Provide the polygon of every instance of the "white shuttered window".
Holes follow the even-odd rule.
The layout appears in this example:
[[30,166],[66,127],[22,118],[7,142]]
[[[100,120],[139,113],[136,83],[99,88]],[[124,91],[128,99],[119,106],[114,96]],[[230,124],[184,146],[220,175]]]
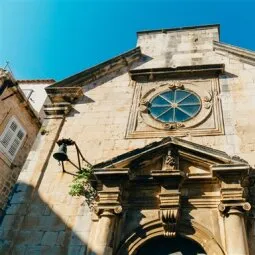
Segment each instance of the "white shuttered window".
[[12,117],[8,123],[6,127],[0,137],[0,150],[12,161],[17,153],[25,137],[26,133],[24,129],[15,117]]

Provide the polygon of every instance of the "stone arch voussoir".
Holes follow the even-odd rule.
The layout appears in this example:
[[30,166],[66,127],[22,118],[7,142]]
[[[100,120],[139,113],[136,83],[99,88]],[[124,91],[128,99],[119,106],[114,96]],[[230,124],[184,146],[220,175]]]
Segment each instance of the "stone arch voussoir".
[[[164,236],[164,230],[160,220],[155,220],[138,227],[135,231],[124,240],[117,251],[116,255],[135,255],[137,250],[146,242],[152,238],[159,236]],[[200,244],[207,254],[208,255],[226,255],[221,245],[219,244],[210,231],[200,224],[194,221],[190,222],[180,224],[178,234],[184,237],[192,240]]]

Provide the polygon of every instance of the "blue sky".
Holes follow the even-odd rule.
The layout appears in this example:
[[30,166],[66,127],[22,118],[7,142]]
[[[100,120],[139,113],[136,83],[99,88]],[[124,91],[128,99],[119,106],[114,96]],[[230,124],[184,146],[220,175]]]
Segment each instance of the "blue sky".
[[16,79],[37,79],[52,78],[60,80],[124,52],[136,46],[136,31],[218,23],[221,25],[221,41],[252,50],[255,50],[255,23],[254,18],[255,0],[199,0],[146,0],[97,0],[91,1],[79,0],[0,0],[0,66],[4,67],[8,60]]

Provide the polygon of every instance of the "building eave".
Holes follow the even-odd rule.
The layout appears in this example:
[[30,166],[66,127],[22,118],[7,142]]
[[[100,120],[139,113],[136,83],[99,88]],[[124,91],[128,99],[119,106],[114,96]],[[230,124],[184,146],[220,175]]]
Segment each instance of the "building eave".
[[244,49],[239,47],[224,43],[216,41],[213,41],[214,50],[216,53],[220,51],[222,52],[222,51],[232,55],[241,59],[239,60],[248,64],[255,65],[255,51]]
[[51,84],[57,82],[53,79],[27,79],[25,80],[17,80],[18,84],[22,85],[23,84],[31,84],[35,85],[40,84]]
[[8,86],[3,88],[0,94],[1,95],[4,91],[5,90],[10,90],[10,94],[7,96],[1,99],[1,100],[5,100],[14,95],[22,102],[24,106],[27,110],[27,112],[31,115],[34,120],[35,118],[35,122],[38,126],[39,127],[41,126],[41,122],[39,117],[30,103],[27,99],[25,95],[19,86],[18,83],[11,74],[11,73],[3,69],[0,69],[0,78],[3,82],[2,83],[5,81],[8,81]]
[[114,72],[119,70],[124,67],[126,67],[132,64],[136,61],[139,60],[142,55],[140,47],[131,50],[113,58],[83,71],[79,73],[69,77],[61,81],[55,83],[45,88],[48,95],[52,102],[59,102],[66,101],[71,102],[81,96],[82,96],[81,89],[84,86],[106,75]]

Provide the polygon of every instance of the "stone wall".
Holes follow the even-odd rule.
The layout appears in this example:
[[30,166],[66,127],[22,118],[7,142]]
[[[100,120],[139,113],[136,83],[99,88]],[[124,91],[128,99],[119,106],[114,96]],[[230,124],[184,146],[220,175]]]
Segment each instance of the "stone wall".
[[10,89],[8,87],[0,97],[1,102],[0,121],[0,134],[3,132],[10,119],[14,116],[20,123],[26,131],[26,136],[13,161],[11,161],[0,151],[0,171],[1,169],[0,178],[0,209],[3,209],[7,201],[8,196],[13,186],[17,180],[18,176],[30,150],[32,146],[40,127],[40,123],[32,111],[29,107],[27,103],[25,103],[24,99],[19,93],[19,91]]

